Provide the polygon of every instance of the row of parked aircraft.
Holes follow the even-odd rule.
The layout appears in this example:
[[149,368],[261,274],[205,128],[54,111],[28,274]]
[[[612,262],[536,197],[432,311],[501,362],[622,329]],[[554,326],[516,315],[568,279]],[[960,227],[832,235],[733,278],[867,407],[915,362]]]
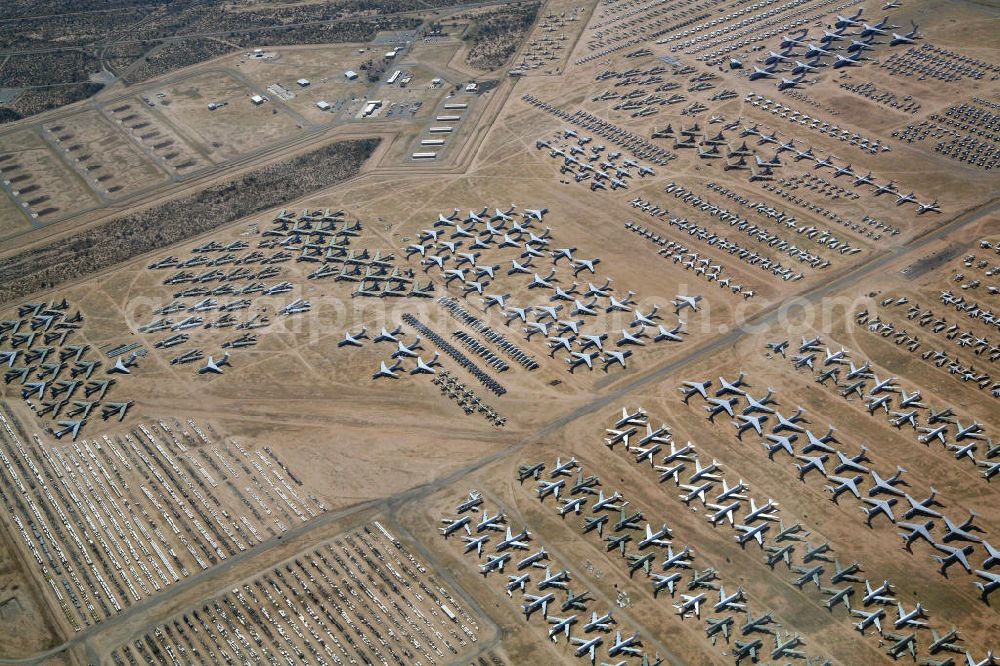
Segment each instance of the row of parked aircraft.
[[552,145],[546,138],[541,138],[536,141],[536,148],[540,150],[547,149],[551,158],[562,158],[561,173],[573,174],[576,182],[590,181],[590,191],[628,189],[631,180],[634,176],[633,169],[641,179],[648,175],[655,175],[655,170],[650,166],[642,165],[630,158],[626,158],[619,162],[622,157],[622,153],[613,151],[601,156],[605,149],[603,145],[593,145],[588,152],[583,146],[590,141],[589,137],[579,137],[574,130],[565,130],[563,135],[564,139],[577,138],[577,144],[568,144]]
[[21,397],[39,417],[48,415],[55,420],[46,429],[58,439],[67,438],[75,440],[99,406],[102,420],[117,418],[121,422],[134,404],[133,400],[109,401],[104,400],[119,381],[113,375],[128,375],[138,364],[139,350],[123,351],[108,365],[100,358],[95,357],[95,350],[85,342],[71,343],[68,338],[78,334],[86,321],[79,309],[70,315],[70,304],[64,300],[25,304],[18,307],[16,318],[0,321],[0,366],[6,367],[3,379],[6,385],[19,384]]
[[[810,545],[809,534],[798,522],[787,529],[782,522],[780,529],[769,546],[761,541],[768,567],[784,563],[795,576],[791,583],[801,589],[812,582],[826,598],[824,603],[830,611],[843,604],[851,617],[859,618],[854,627],[862,634],[870,626],[891,643],[887,652],[895,658],[908,652],[916,659],[917,643],[915,630],[928,627],[926,610],[920,602],[910,611],[891,594],[892,587],[888,580],[877,586],[859,576],[862,567],[856,562],[844,567],[835,559],[830,544]],[[673,440],[666,424],[654,429],[645,411],[640,408],[631,413],[626,409],[608,426],[605,444],[612,449],[621,444],[624,451],[633,455],[637,464],[649,462],[660,475],[660,482],[672,478],[686,493],[711,490],[697,485],[701,481],[721,482],[724,490],[711,502],[704,500],[707,520],[715,525],[729,518],[731,526],[738,502],[728,502],[733,499],[745,500],[748,488],[742,478],[736,486],[728,485],[718,460],[704,466],[699,460],[693,444],[679,445]],[[740,523],[751,523],[758,519],[780,522],[776,514],[777,504],[770,500],[765,506],[757,507],[751,499],[751,510]],[[942,639],[935,630],[930,654],[936,654],[948,640],[956,651],[964,651],[957,644],[957,634],[954,630]],[[728,395],[746,385],[741,378],[734,381],[720,379],[719,395]],[[885,607],[894,605],[896,610],[891,630],[910,632],[905,634],[895,634],[882,627],[882,622],[887,619]],[[962,526],[948,525],[957,531],[946,542],[972,528],[971,520]],[[687,464],[693,464],[695,469],[686,485],[680,477]],[[1000,563],[999,553],[990,550],[991,556],[984,564],[985,569]],[[894,487],[881,480],[873,490],[875,494]],[[820,580],[830,563],[835,571],[829,573],[829,587]],[[793,563],[796,549],[805,546],[798,565]],[[692,495],[681,493],[681,500],[689,502]],[[666,453],[660,466],[656,464],[660,453]],[[863,593],[852,584],[864,582]]]
[[[584,474],[576,458],[560,459],[547,472],[545,463],[520,465],[517,476],[521,483],[531,478],[537,482],[537,495],[542,503],[551,494],[562,500],[557,512],[562,516],[582,515],[582,532],[593,532],[604,538],[607,550],[618,550],[626,563],[630,579],[642,571],[647,575],[654,599],[666,593],[678,601],[672,603],[679,618],[702,618],[703,612],[716,617],[705,617],[706,635],[714,645],[721,636],[728,644],[735,622],[734,613],[746,613],[746,621],[740,629],[746,640],[736,640],[733,652],[738,664],[744,657],[756,660],[757,651],[766,652],[754,633],[776,633],[773,658],[806,658],[806,654],[797,648],[805,644],[801,636],[777,632],[778,625],[770,611],[754,617],[742,586],[729,594],[719,578],[719,572],[712,568],[694,569],[694,550],[688,546],[674,548],[674,532],[668,525],[656,526],[644,521],[643,511],[629,511],[629,503],[618,491],[606,496],[597,476]],[[632,414],[623,409],[623,415],[609,432],[648,423],[642,420],[642,409]],[[713,469],[700,469],[698,473],[711,478]],[[734,488],[726,492],[738,495],[742,490]],[[658,565],[657,548],[664,558]]]
[[404,358],[414,362],[413,366],[407,373],[411,375],[426,374],[436,374],[435,368],[440,366],[440,353],[436,351],[429,360],[425,360],[420,352],[424,351],[421,338],[418,334],[412,341],[407,342],[405,334],[401,325],[389,330],[383,326],[379,334],[370,337],[367,327],[363,325],[356,333],[348,331],[343,339],[338,342],[338,347],[364,347],[364,341],[370,339],[373,344],[385,343],[396,348],[391,353],[388,361],[380,361],[379,369],[373,374],[372,379],[398,379],[404,369]]
[[[778,79],[778,90],[797,87],[802,82],[807,74],[819,72],[824,67],[835,69],[862,65],[868,59],[864,54],[885,43],[891,46],[910,44],[921,38],[915,22],[910,31],[904,33],[894,32],[900,27],[889,24],[888,16],[871,25],[861,18],[863,10],[859,9],[856,14],[849,16],[838,16],[834,29],[822,29],[822,36],[812,38],[807,27],[797,33],[785,34],[780,43],[780,52],[770,50],[761,61],[762,67],[754,66],[748,77],[751,81],[762,79]],[[780,72],[788,72],[797,76],[791,79],[780,76]],[[734,68],[741,68],[743,63],[734,59],[731,63]]]
[[[763,130],[757,124],[742,126],[740,137],[758,136],[758,146],[772,144],[776,147],[774,156],[768,161],[756,156],[756,166],[770,173],[785,166],[780,155],[788,151],[795,163],[805,160],[813,164],[815,170],[830,169],[834,179],[844,176],[853,180],[854,187],[869,185],[871,192],[876,198],[886,194],[896,197],[896,206],[912,203],[916,205],[916,213],[921,214],[929,212],[941,213],[940,205],[937,200],[926,203],[919,201],[915,192],[903,194],[894,180],[879,183],[870,171],[866,174],[854,170],[852,163],[844,163],[832,154],[822,157],[815,153],[812,146],[804,149],[796,146],[794,138],[781,139],[778,132]],[[811,122],[813,127],[820,127],[821,120],[804,115],[797,118],[798,122],[804,125]]]
[[[712,392],[713,381],[684,381],[680,388],[686,402],[695,396],[702,397],[709,421],[724,412],[731,417],[739,439],[749,430],[755,431],[772,461],[781,452],[793,463],[803,481],[814,473],[825,480],[824,488],[836,503],[842,495],[853,495],[861,504],[869,527],[879,515],[904,530],[900,534],[908,551],[915,540],[925,540],[937,552],[933,556],[943,575],[955,564],[987,581],[977,584],[984,600],[1000,586],[989,568],[999,562],[994,556],[996,549],[974,533],[983,531],[974,524],[975,513],[964,520],[955,520],[939,511],[942,504],[933,486],[926,498],[915,497],[905,488],[909,485],[903,477],[906,469],[898,465],[892,475],[881,475],[874,467],[867,447],[861,446],[857,453],[848,453],[839,443],[832,425],[822,437],[808,429],[804,410],[800,407],[788,417],[779,411],[775,391],[770,390],[761,398],[754,398],[742,373],[736,380],[718,379],[720,385]],[[968,559],[980,543],[986,552],[983,568],[975,569]],[[818,349],[819,340],[803,340],[799,350],[801,354]],[[826,351],[831,366],[841,359],[846,363],[846,351]],[[932,532],[936,519],[944,523],[944,535],[936,538]],[[959,428],[962,437],[976,437],[979,427]],[[787,348],[787,342],[770,343],[771,350]],[[862,485],[867,476],[873,484],[865,491]],[[909,404],[915,404],[920,395],[910,396]],[[802,438],[806,441],[800,449],[795,446]]]
[[[658,666],[663,663],[659,656],[650,657],[644,650],[639,632],[625,633],[617,628],[618,622],[610,610],[602,614],[589,608],[593,598],[589,592],[575,593],[570,586],[576,581],[568,569],[554,571],[548,551],[543,546],[524,556],[515,553],[531,551],[535,536],[526,526],[515,534],[502,510],[491,514],[484,506],[484,496],[476,491],[470,491],[468,498],[457,504],[455,516],[442,519],[441,533],[446,539],[453,534],[463,533],[464,553],[475,553],[478,559],[486,558],[479,570],[486,579],[492,574],[501,574],[509,565],[513,570],[504,586],[505,593],[511,598],[519,594],[521,610],[527,622],[537,613],[549,625],[548,636],[555,643],[562,638],[571,646],[575,655],[596,665],[599,653],[610,659],[640,656],[645,666]],[[498,539],[492,553],[487,552],[488,545],[495,535]]]
[[[538,232],[536,225],[546,217],[547,209],[529,209],[517,214],[512,205],[506,212],[494,207],[492,216],[487,207],[462,216],[457,209],[449,215],[439,214],[438,220],[420,234],[421,242],[408,247],[408,256],[420,255],[426,271],[437,266],[445,286],[460,285],[465,297],[476,294],[486,313],[495,307],[504,312],[507,326],[520,324],[525,339],[544,338],[551,356],[564,351],[570,372],[584,366],[591,370],[600,364],[606,372],[613,366],[626,367],[635,347],[645,346],[647,342],[682,341],[684,322],[680,318],[674,326],[663,325],[658,305],[643,311],[636,302],[634,291],[618,296],[609,277],[603,283],[590,281],[585,286],[576,279],[581,272],[596,273],[600,257],[580,258],[577,246],[555,247],[550,227]],[[491,290],[489,286],[519,275],[525,276],[524,291],[547,295],[547,302],[526,306],[513,304],[511,291]],[[632,320],[617,333],[607,330],[590,332],[587,323],[617,312],[632,314]],[[521,254],[509,260],[511,267],[503,271],[502,264],[484,258],[488,251],[507,249]],[[701,296],[678,295],[673,304],[676,315],[686,309],[698,310]],[[571,268],[574,279],[568,284],[562,281],[561,272],[567,266]],[[442,227],[454,229],[449,240],[442,240]],[[547,270],[543,272],[537,264],[548,261]],[[469,252],[464,251],[463,243],[470,240]]]

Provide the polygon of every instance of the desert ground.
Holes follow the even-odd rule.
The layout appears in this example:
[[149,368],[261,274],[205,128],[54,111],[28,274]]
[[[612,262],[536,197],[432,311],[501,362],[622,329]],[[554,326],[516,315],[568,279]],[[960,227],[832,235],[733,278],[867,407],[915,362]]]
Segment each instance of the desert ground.
[[[368,42],[259,43],[0,127],[0,263],[54,243],[87,254],[82,235],[212,186],[220,193],[218,226],[56,285],[40,277],[37,291],[0,307],[0,497],[0,663],[333,663],[468,664],[989,663],[1000,644],[997,484],[1000,447],[1000,218],[995,157],[1000,149],[1000,11],[990,3],[906,0],[902,2],[669,2],[548,0],[524,31],[504,33],[503,11],[488,3],[421,12],[421,29],[383,32]],[[333,183],[231,221],[222,221],[226,196],[318,146],[377,138],[361,168]],[[501,67],[476,69],[491,31],[519,37]]]

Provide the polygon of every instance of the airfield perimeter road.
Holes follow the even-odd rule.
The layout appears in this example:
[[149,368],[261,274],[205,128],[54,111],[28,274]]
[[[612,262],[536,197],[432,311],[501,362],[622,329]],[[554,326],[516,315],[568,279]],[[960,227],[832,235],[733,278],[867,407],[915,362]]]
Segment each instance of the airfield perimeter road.
[[[29,657],[10,659],[0,658],[0,664],[34,664],[72,648],[83,647],[89,659],[94,657],[90,643],[94,639],[128,623],[133,626],[152,626],[177,610],[173,605],[178,596],[197,588],[203,592],[222,589],[247,575],[240,565],[258,562],[257,570],[273,564],[267,555],[279,549],[297,552],[304,550],[327,538],[321,529],[364,512],[391,512],[405,503],[424,498],[475,471],[516,452],[526,445],[543,438],[586,415],[621,401],[624,397],[689,365],[733,345],[746,334],[748,327],[763,327],[772,323],[785,311],[783,303],[775,303],[732,330],[710,339],[682,358],[660,365],[641,375],[625,380],[582,406],[558,416],[520,440],[434,482],[415,487],[393,496],[369,501],[335,512],[324,514],[301,526],[291,529],[282,536],[273,538],[206,571],[195,574],[153,598],[135,605],[116,616],[81,631],[60,645]],[[815,305],[827,296],[853,286],[910,256],[917,257],[924,248],[964,228],[1000,211],[1000,196],[982,205],[965,211],[940,226],[897,247],[877,254],[864,263],[796,297],[793,302],[798,306]]]
[[[325,123],[306,122],[281,103],[280,107],[299,122],[303,131],[283,141],[267,145],[234,158],[206,166],[183,175],[168,173],[168,185],[156,184],[135,191],[111,203],[105,201],[100,205],[77,209],[69,216],[43,226],[18,207],[32,228],[1,239],[7,245],[5,252],[15,252],[53,239],[66,233],[79,232],[83,226],[70,224],[90,214],[105,211],[102,215],[87,220],[85,226],[96,225],[137,206],[146,206],[196,190],[222,177],[233,177],[243,169],[258,166],[265,161],[289,157],[319,141],[331,141],[353,137],[363,132],[341,118]],[[29,128],[41,134],[42,126],[73,116],[86,107],[96,111],[163,87],[164,83],[176,84],[190,78],[202,76],[208,71],[221,71],[261,94],[242,74],[232,69],[206,70],[198,63],[165,76],[160,76],[99,101],[91,98],[69,106],[41,114],[30,123],[0,129],[0,135]],[[503,5],[499,0],[482,0],[435,9],[443,14]],[[47,49],[0,50],[0,66],[11,56],[79,49],[80,45]],[[399,121],[368,121],[363,126],[370,134],[399,129]],[[150,40],[162,44],[190,39],[229,35],[228,31],[157,38]],[[334,24],[355,19],[334,19],[327,21],[314,21],[297,24],[281,24],[281,28],[321,24]],[[381,15],[387,17],[427,14],[428,9],[397,12]],[[253,29],[248,32],[258,32],[275,29],[277,25]],[[9,244],[30,234],[30,239],[22,244]],[[467,73],[450,70],[461,80]],[[513,57],[517,57],[526,46],[522,43]],[[119,44],[142,40],[120,40],[113,43]],[[101,199],[106,198],[84,181]],[[454,164],[448,171],[463,167],[459,164]],[[504,102],[512,87],[508,85]],[[99,47],[103,44],[92,44],[86,46]],[[496,113],[503,106],[495,105]],[[410,170],[411,175],[419,172]]]
[[[1,238],[6,247],[0,255],[13,254],[98,225],[133,208],[149,206],[187,194],[193,193],[222,180],[234,178],[243,172],[273,161],[288,159],[320,142],[327,143],[344,140],[378,137],[382,139],[381,154],[386,152],[406,123],[396,120],[375,120],[359,124],[337,118],[328,123],[310,123],[302,125],[302,132],[287,139],[199,169],[183,175],[170,174],[167,185],[156,184],[135,191],[107,205],[79,208],[72,214],[47,225],[40,225],[21,210],[32,228]],[[490,127],[516,88],[510,80],[504,78],[493,91],[471,137],[465,141],[458,155],[445,164],[419,167],[381,165],[379,159],[371,159],[359,174],[383,177],[398,174],[413,176],[456,175],[467,171]],[[158,79],[123,93],[97,101],[91,99],[80,103],[96,111],[163,87],[165,81],[172,85],[212,72],[232,76],[249,87],[250,83],[237,71],[227,67],[215,67],[207,70],[194,67],[164,80]],[[0,128],[0,135],[30,128],[41,134],[44,125],[68,118],[79,112],[81,107],[73,105],[69,110],[59,110],[44,114],[32,123],[8,129]],[[343,186],[349,181],[342,181],[322,190],[307,193],[302,199],[310,198],[326,190]],[[100,215],[79,223],[80,219],[102,210]],[[447,68],[437,74],[459,73]],[[285,202],[284,206],[292,206],[296,202]]]

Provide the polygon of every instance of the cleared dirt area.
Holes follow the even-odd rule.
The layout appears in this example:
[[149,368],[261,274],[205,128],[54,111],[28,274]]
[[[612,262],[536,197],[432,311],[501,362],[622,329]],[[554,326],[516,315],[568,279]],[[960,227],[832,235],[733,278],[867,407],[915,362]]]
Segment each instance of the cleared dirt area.
[[[80,550],[58,515],[74,503],[33,488],[18,495],[15,476],[1,470],[4,489],[39,506],[37,529],[14,541],[33,580],[64,580],[94,611],[46,591],[32,603],[60,621],[53,640],[77,663],[224,660],[511,664],[655,663],[714,664],[804,660],[837,664],[980,662],[996,645],[995,543],[1000,379],[1000,215],[995,171],[941,152],[937,136],[908,142],[907,126],[927,121],[948,137],[991,145],[1000,67],[992,9],[940,1],[880,10],[882,4],[708,7],[630,2],[544,3],[509,67],[538,62],[520,74],[472,78],[454,37],[385,35],[372,44],[264,49],[258,57],[236,54],[151,84],[127,103],[173,133],[205,162],[247,169],[281,146],[298,153],[349,130],[382,138],[308,163],[308,173],[250,173],[204,200],[124,213],[144,240],[93,279],[80,275],[58,287],[15,280],[36,258],[11,267],[3,324],[0,363],[13,373],[0,390],[26,432],[4,449],[19,478],[64,488],[55,470],[77,470],[96,548]],[[83,401],[66,368],[37,359],[63,296],[87,317],[78,337],[102,358],[101,377],[122,357],[134,403],[121,421],[89,418],[74,443],[64,418],[29,408],[33,395]],[[171,581],[162,560],[129,551],[137,508],[188,572]],[[46,570],[42,543],[53,553],[103,553],[80,579]],[[348,82],[343,73],[396,46],[409,41],[378,83]],[[838,49],[808,56],[787,37]],[[979,111],[982,129],[956,115],[959,102]],[[793,85],[795,60],[818,58]],[[105,116],[131,113],[99,97]],[[383,103],[367,120],[357,116],[372,99]],[[36,516],[24,499],[11,516]],[[38,134],[13,126],[22,144]],[[50,264],[77,249],[67,242]]]

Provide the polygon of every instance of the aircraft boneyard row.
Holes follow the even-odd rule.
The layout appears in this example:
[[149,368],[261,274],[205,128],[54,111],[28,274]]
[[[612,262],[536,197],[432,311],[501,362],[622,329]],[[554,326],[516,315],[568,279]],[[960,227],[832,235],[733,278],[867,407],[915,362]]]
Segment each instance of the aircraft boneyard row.
[[[543,340],[551,358],[562,352],[570,373],[583,366],[592,371],[598,363],[606,371],[615,366],[626,368],[634,349],[657,343],[682,341],[684,321],[679,317],[684,310],[698,312],[701,296],[678,295],[672,303],[677,322],[666,326],[658,304],[645,312],[637,305],[634,290],[618,296],[611,277],[586,282],[586,288],[576,279],[583,273],[596,276],[601,258],[581,258],[576,247],[555,247],[553,227],[540,228],[548,209],[505,210],[484,208],[463,217],[457,210],[439,218],[420,233],[420,242],[409,245],[407,256],[420,262],[425,272],[442,281],[442,291],[459,290],[464,301],[479,300],[483,316],[491,316],[493,308],[502,313],[507,329],[520,332],[527,345],[534,337]],[[455,331],[453,337],[484,360],[496,373],[509,371],[511,367],[497,355],[502,352],[518,361],[525,369],[534,370],[540,363],[463,307],[454,297],[443,296],[438,302],[454,317],[473,330]],[[414,374],[434,374],[434,365],[417,353],[418,348],[401,341],[402,329],[384,330],[370,340],[397,344],[390,358],[381,362],[373,378],[396,378],[399,370]],[[406,322],[437,347],[433,361],[445,354],[466,368],[488,388],[501,396],[505,389],[474,361],[410,315]],[[632,316],[627,326],[617,332],[596,328],[612,312]],[[370,336],[366,327],[345,333],[339,347],[363,347]],[[411,370],[392,359],[413,358],[416,364]],[[534,300],[534,304],[516,303],[515,298]]]
[[[938,563],[943,576],[954,566],[985,581],[975,583],[984,602],[998,586],[997,575],[988,570],[998,562],[999,551],[989,544],[986,532],[975,524],[975,512],[957,517],[933,485],[928,485],[925,493],[915,494],[900,461],[884,460],[884,455],[863,445],[852,446],[838,440],[834,423],[821,436],[808,428],[805,410],[799,407],[787,416],[781,413],[777,393],[770,390],[762,398],[755,398],[742,375],[735,383],[719,378],[719,386],[713,390],[712,380],[685,382],[680,388],[686,402],[694,397],[704,400],[709,421],[722,412],[735,420],[731,421],[737,441],[756,434],[764,453],[774,462],[784,460],[795,467],[802,481],[818,478],[834,503],[853,496],[867,527],[896,526],[908,552],[912,552],[915,542],[925,541],[923,550]],[[842,397],[863,396],[866,411],[873,416],[880,408],[890,415],[896,427],[910,426],[919,433],[918,441],[928,446],[936,440],[959,460],[973,455],[980,440],[986,439],[980,424],[971,420],[964,427],[950,409],[935,411],[922,402],[919,390],[909,394],[898,386],[894,377],[879,379],[868,362],[856,367],[845,350],[833,352],[827,349],[822,363],[829,378],[842,365],[847,373],[839,389]],[[819,340],[803,340],[795,363],[805,368],[819,350]],[[988,445],[985,460],[976,462],[988,468],[996,466],[989,461],[1000,449]],[[927,410],[927,425],[918,425],[919,410]],[[898,397],[897,411],[890,409],[895,393]],[[977,552],[983,559],[979,569],[974,564]],[[826,385],[821,373],[815,380]],[[775,343],[773,347],[782,348],[787,343]],[[981,476],[991,476],[989,469]],[[883,467],[881,475],[875,465]],[[885,523],[875,522],[880,516]]]
[[0,365],[4,371],[4,381],[7,386],[19,387],[20,396],[37,415],[51,420],[48,430],[57,440],[65,436],[74,441],[95,414],[105,421],[113,418],[122,421],[134,403],[130,400],[109,400],[117,391],[116,385],[139,368],[139,360],[147,351],[138,345],[120,346],[101,354],[85,341],[84,332],[85,317],[80,310],[73,311],[69,303],[64,299],[60,302],[24,304],[17,308],[16,318],[0,321]]
[[644,665],[652,666],[664,663],[658,655],[650,656],[643,646],[639,632],[631,632],[620,626],[611,609],[598,612],[598,605],[587,590],[574,583],[572,572],[567,569],[554,570],[553,556],[525,525],[516,534],[499,506],[492,514],[482,494],[472,490],[467,499],[457,504],[455,516],[442,518],[440,532],[445,539],[461,534],[464,555],[480,559],[479,571],[487,582],[508,572],[502,589],[512,601],[516,596],[526,622],[531,622],[534,615],[548,624],[547,635],[554,643],[562,640],[572,654],[595,665],[598,658],[641,658]]
[[[39,85],[18,86],[2,103],[11,123],[0,132],[0,213],[4,235],[3,294],[38,292],[0,317],[0,489],[18,566],[0,572],[0,609],[15,633],[29,621],[52,635],[33,656],[0,644],[0,658],[116,663],[421,664],[648,666],[691,663],[872,664],[907,661],[929,666],[996,665],[1000,540],[996,503],[1000,442],[1000,265],[993,177],[1000,155],[1000,60],[991,8],[936,0],[596,0],[453,7],[445,21],[433,8],[404,6],[370,44],[255,46],[173,75],[106,88],[92,102],[18,121]],[[82,113],[104,122],[109,101],[137,143],[121,147],[122,164],[171,125],[194,116],[212,166],[170,179],[171,192],[191,191],[190,217],[161,218],[161,188],[135,189],[111,220],[85,200],[72,212],[42,182],[43,154],[60,143],[56,165],[94,188],[88,152],[106,154]],[[310,149],[335,141],[345,120],[352,136],[374,135],[359,169],[315,188],[317,171],[296,173]],[[122,251],[110,240],[99,276],[85,246],[103,227],[155,220]],[[22,269],[39,249],[23,235],[66,237],[67,271]],[[326,21],[296,21],[286,40],[314,40]],[[231,45],[268,30],[255,9]],[[80,215],[81,228],[63,231],[44,210]],[[86,12],[56,17],[61,27],[114,18]],[[268,187],[289,175],[302,179],[294,199]],[[195,93],[209,81],[223,94],[204,111]],[[5,73],[33,54],[11,43]],[[169,62],[149,57],[139,79]],[[196,202],[212,191],[225,193],[207,209]],[[281,9],[308,18],[313,7]]]

